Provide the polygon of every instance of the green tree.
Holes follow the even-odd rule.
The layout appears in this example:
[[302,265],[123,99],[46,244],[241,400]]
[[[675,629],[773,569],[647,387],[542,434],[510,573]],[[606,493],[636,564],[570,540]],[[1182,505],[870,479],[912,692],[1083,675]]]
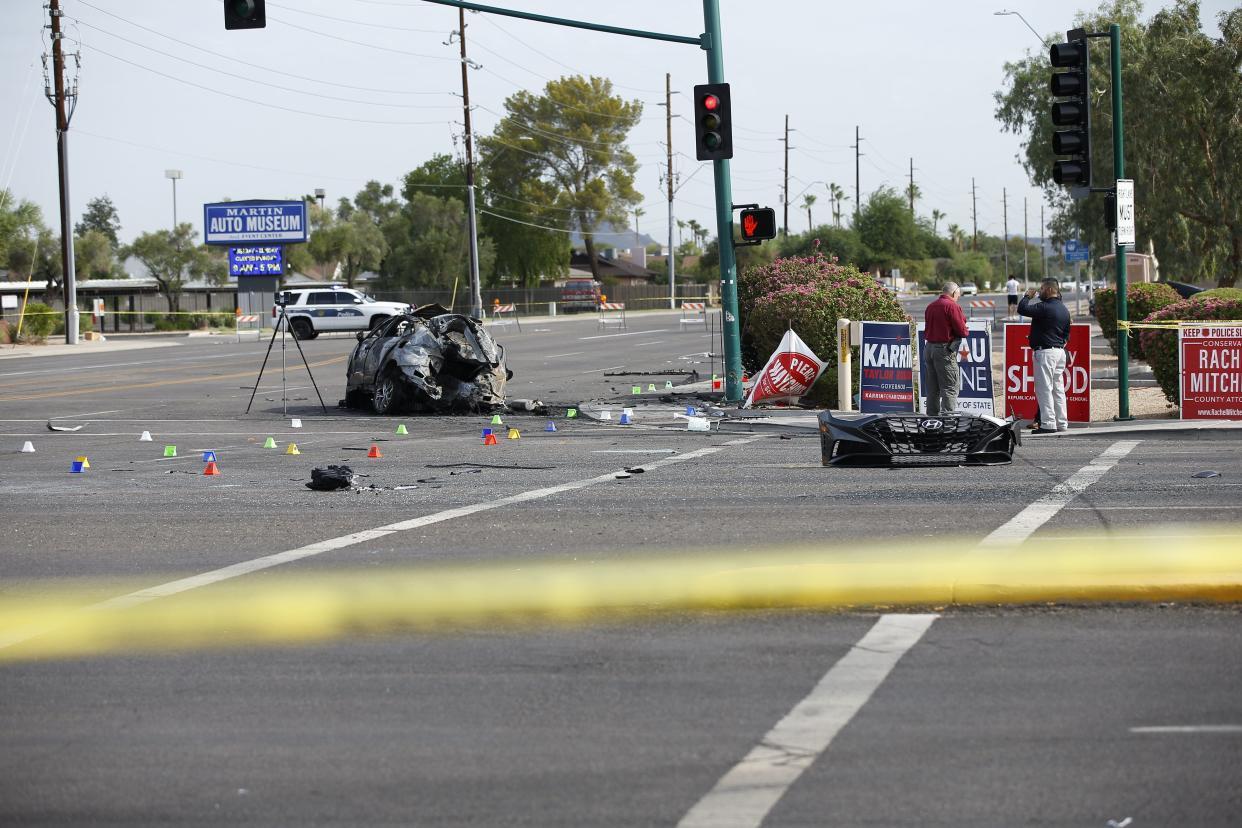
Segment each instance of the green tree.
[[566,274],[572,250],[568,233],[554,228],[564,224],[570,211],[557,207],[560,185],[542,174],[543,161],[513,147],[497,145],[483,154],[483,177],[488,184],[483,193],[484,210],[482,224],[488,237],[494,240],[497,254],[492,280],[528,286],[537,286],[542,279]]
[[442,198],[451,198],[458,199],[464,204],[466,200],[466,180],[464,164],[449,154],[437,153],[429,160],[407,174],[403,179],[402,196],[408,203],[416,193],[422,193]]
[[861,241],[871,253],[871,261],[865,264],[869,266],[891,267],[896,260],[922,258],[924,252],[918,236],[916,224],[905,200],[893,188],[883,187],[872,193],[859,217],[858,230]]
[[[386,289],[445,288],[468,284],[469,234],[463,202],[453,197],[438,197],[425,192],[416,192],[396,217],[385,225],[385,233],[390,249],[384,266],[382,283]],[[485,280],[495,264],[495,250],[490,238],[479,238],[479,263],[481,280]]]
[[[86,209],[81,220],[74,228],[74,237],[85,237],[89,231],[95,231],[103,235],[109,242],[114,252],[120,248],[119,233],[121,226],[118,213],[110,197],[105,195],[87,201]],[[77,256],[75,248],[75,265]]]
[[227,267],[204,245],[196,245],[194,241],[197,235],[191,224],[181,223],[173,230],[159,230],[142,234],[132,244],[122,248],[122,257],[127,258],[132,256],[142,263],[157,284],[159,292],[166,297],[170,312],[178,312],[181,294],[186,282],[201,279],[214,284],[227,283]]
[[111,241],[103,232],[93,229],[88,229],[75,240],[74,261],[76,278],[82,280],[119,278],[123,276],[115,257]]
[[[1143,24],[1139,0],[1116,0],[1102,4],[1096,13],[1080,15],[1075,24],[1096,32],[1115,22],[1121,29],[1125,107],[1126,173],[1134,178],[1138,201],[1137,230],[1154,244],[1164,272],[1190,279],[1216,277],[1220,286],[1234,285],[1242,273],[1242,7],[1221,13],[1218,19],[1221,36],[1215,39],[1200,28],[1200,5],[1192,0],[1178,0]],[[1098,196],[1076,202],[1050,178],[1053,164],[1047,58],[1029,53],[1023,59],[1006,64],[1007,87],[995,94],[997,118],[1006,130],[1025,136],[1023,162],[1030,177],[1041,186],[1056,210],[1052,226],[1055,238],[1069,238],[1076,228],[1098,250],[1108,249],[1109,237]],[[1111,100],[1108,94],[1109,50],[1095,45],[1091,52],[1094,185],[1107,187],[1112,181]]]
[[931,214],[932,230],[933,235],[937,235],[938,222],[944,218],[945,218],[946,214],[938,209],[933,209]]
[[389,248],[383,233],[366,212],[355,208],[346,199],[342,199],[336,217],[312,235],[308,245],[308,252],[317,263],[326,265],[330,263],[339,268],[349,287],[354,287],[358,275],[367,270],[378,271]]
[[640,101],[626,101],[612,93],[612,83],[605,78],[574,76],[548,82],[541,96],[523,90],[505,100],[506,116],[498,123],[493,135],[479,141],[486,162],[494,170],[488,186],[506,191],[517,189],[516,182],[494,178],[499,169],[489,160],[502,151],[523,153],[538,163],[531,166],[531,172],[554,188],[554,207],[562,211],[565,223],[581,232],[595,278],[599,277],[593,233],[602,221],[624,227],[630,209],[642,200],[632,184],[638,163],[625,145],[626,137],[641,117],[642,105]]
[[[20,268],[13,261],[14,252],[18,252],[19,260],[28,264],[33,241],[44,228],[40,209],[36,204],[25,200],[18,201],[8,189],[0,191],[0,267],[12,270],[24,271],[28,268]],[[19,259],[25,253],[26,259]]]
[[841,202],[844,200],[849,200],[844,191],[840,186],[835,183],[829,183],[829,189],[830,201],[832,204],[832,210],[834,227],[841,227]]

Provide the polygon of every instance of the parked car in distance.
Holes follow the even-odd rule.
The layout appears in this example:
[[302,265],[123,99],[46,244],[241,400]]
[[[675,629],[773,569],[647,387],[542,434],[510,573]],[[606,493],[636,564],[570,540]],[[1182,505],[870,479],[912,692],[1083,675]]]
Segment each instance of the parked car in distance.
[[963,295],[978,295],[978,287],[972,282],[967,282],[961,286],[961,291]]
[[601,299],[602,291],[602,286],[600,282],[589,279],[571,279],[564,284],[561,291],[560,308],[566,311],[593,311],[597,309]]
[[337,286],[292,288],[281,292],[272,310],[273,322],[279,318],[279,307],[283,300],[290,330],[297,339],[313,339],[322,331],[369,331],[389,318],[411,311],[410,305],[403,303],[378,301],[356,290]]

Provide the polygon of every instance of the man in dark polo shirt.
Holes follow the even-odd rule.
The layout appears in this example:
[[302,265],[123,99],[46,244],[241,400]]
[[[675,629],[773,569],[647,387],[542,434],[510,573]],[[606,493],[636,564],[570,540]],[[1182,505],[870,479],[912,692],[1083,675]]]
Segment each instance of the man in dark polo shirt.
[[1035,434],[1068,431],[1066,396],[1061,379],[1066,367],[1066,346],[1070,333],[1071,322],[1069,312],[1061,300],[1059,284],[1055,279],[1044,279],[1038,291],[1040,302],[1034,302],[1035,289],[1028,290],[1019,303],[1018,313],[1032,319],[1029,342],[1032,351],[1036,395],[1039,407],[1039,428],[1034,429]]
[[961,294],[960,288],[955,282],[948,282],[943,286],[940,296],[928,306],[925,312],[925,337],[924,360],[927,366],[927,413],[933,415],[954,413],[957,406],[957,398],[960,388],[960,375],[958,363],[958,351],[962,341],[969,335],[965,316],[957,301]]

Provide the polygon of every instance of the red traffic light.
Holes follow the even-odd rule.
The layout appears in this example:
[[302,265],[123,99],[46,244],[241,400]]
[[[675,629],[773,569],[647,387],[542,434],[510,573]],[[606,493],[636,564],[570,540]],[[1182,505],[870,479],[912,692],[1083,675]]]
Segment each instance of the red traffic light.
[[719,99],[717,96],[709,94],[704,97],[702,103],[705,110],[714,111],[719,107]]

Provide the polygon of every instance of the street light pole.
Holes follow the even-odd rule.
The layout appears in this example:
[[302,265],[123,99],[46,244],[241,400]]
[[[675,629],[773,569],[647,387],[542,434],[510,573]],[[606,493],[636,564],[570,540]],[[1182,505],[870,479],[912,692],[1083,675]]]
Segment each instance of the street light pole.
[[172,183],[173,209],[173,230],[175,231],[178,225],[176,188],[177,180],[183,177],[182,171],[174,169],[166,169],[165,174],[166,178],[170,179]]
[[1008,10],[1001,10],[992,13],[997,16],[1004,16],[1008,15],[1017,16],[1032,32],[1043,44],[1045,38],[1039,34],[1037,30],[1032,26],[1020,12]]

